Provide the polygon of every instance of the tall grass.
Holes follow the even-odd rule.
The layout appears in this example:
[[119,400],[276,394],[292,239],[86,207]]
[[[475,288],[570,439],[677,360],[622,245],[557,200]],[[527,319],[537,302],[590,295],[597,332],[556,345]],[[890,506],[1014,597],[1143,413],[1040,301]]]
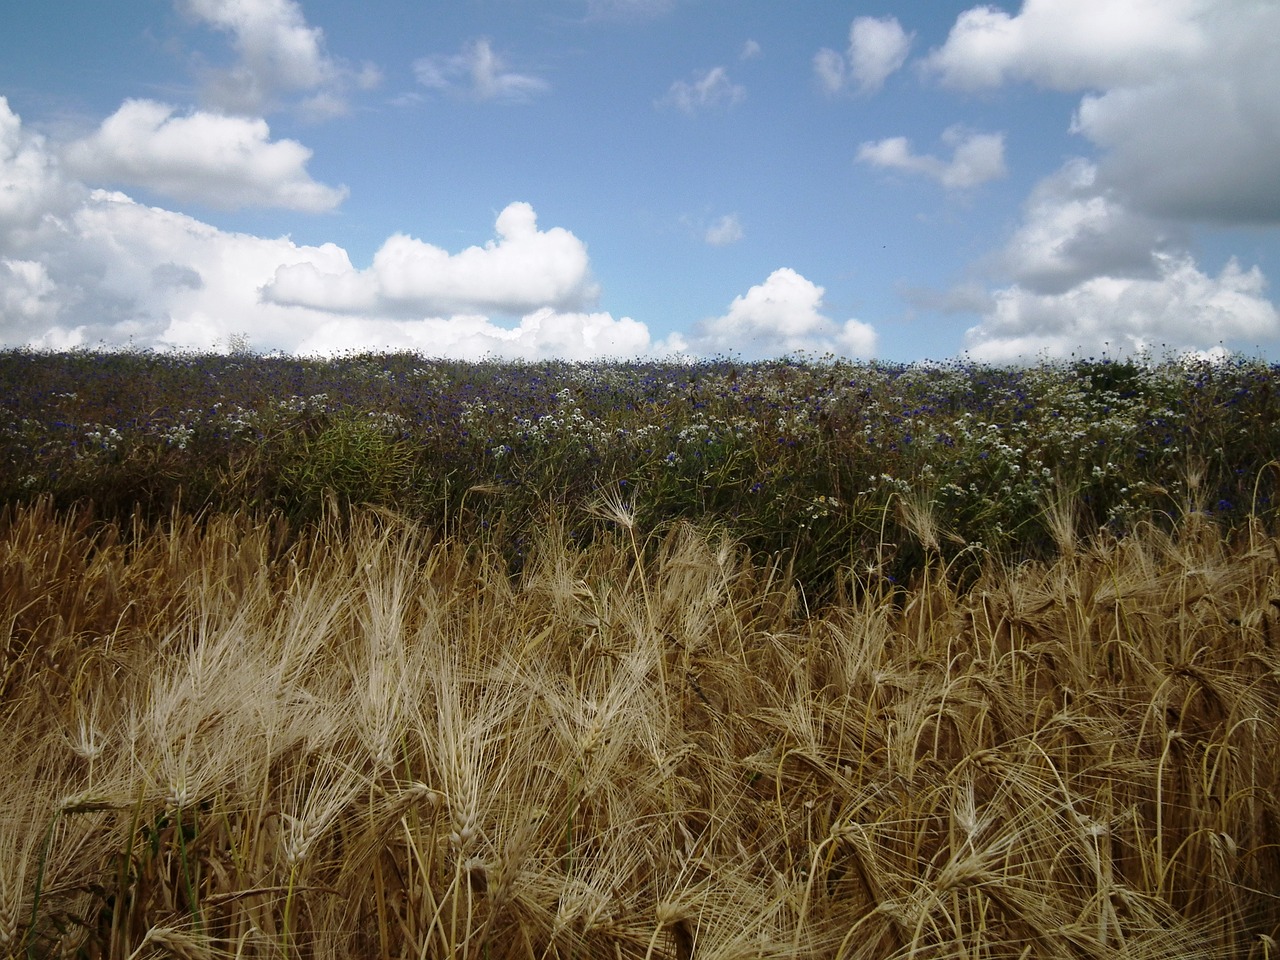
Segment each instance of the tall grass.
[[846,569],[834,601],[816,610],[782,562],[760,562],[721,528],[675,523],[645,534],[620,498],[595,510],[596,537],[582,547],[564,532],[578,520],[547,521],[518,575],[482,539],[445,537],[385,510],[331,512],[300,532],[243,512],[120,527],[40,502],[6,509],[0,523],[0,946],[7,956],[153,957],[798,958],[985,957],[1193,958],[1274,957],[1280,924],[1280,712],[1280,542],[1256,527],[1229,542],[1194,513],[1171,533],[1143,525],[1126,536],[1078,539],[1054,561],[1010,567],[989,556],[962,585],[931,544],[912,584],[893,584],[868,566]]

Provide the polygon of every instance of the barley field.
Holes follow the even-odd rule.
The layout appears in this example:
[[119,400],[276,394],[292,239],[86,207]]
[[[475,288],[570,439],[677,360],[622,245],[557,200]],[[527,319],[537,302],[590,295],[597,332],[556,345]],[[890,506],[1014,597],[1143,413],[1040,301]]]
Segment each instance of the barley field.
[[[857,368],[812,364],[649,368],[460,368],[397,357],[309,367],[267,358],[176,359],[12,354],[0,358],[5,469],[0,525],[0,948],[9,957],[358,958],[1266,958],[1280,955],[1280,544],[1272,500],[1277,472],[1271,367],[1081,366],[1019,371]],[[307,381],[293,394],[260,377],[283,370],[334,378],[323,401]]]

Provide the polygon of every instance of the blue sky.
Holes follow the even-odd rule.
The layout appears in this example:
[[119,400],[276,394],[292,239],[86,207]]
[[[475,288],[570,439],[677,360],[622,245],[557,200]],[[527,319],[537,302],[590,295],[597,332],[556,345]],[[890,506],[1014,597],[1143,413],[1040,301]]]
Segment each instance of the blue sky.
[[998,362],[1105,353],[1238,351],[1280,360],[1280,315],[1273,283],[1280,274],[1280,5],[1270,0],[1032,0],[979,7],[969,2],[791,3],[738,0],[463,0],[449,3],[314,0],[61,0],[7,10],[0,46],[0,343],[57,347],[109,345],[218,350],[246,341],[255,349],[311,353],[393,348],[453,357],[773,356],[796,351],[901,361],[967,356]]

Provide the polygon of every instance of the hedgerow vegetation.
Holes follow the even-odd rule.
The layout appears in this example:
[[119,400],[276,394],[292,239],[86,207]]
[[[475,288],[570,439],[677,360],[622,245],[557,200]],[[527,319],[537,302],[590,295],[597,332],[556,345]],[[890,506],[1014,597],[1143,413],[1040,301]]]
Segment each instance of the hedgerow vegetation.
[[768,362],[468,364],[425,360],[412,354],[362,355],[322,361],[274,356],[0,352],[0,502],[31,502],[45,494],[61,507],[93,501],[96,516],[121,522],[164,519],[171,511],[277,511],[294,524],[315,520],[328,501],[389,507],[433,529],[498,540],[517,564],[549,512],[564,517],[571,540],[586,541],[597,525],[585,508],[615,495],[630,505],[644,532],[676,519],[722,522],[755,553],[788,555],[806,588],[825,591],[844,569],[873,557],[886,574],[902,580],[924,559],[903,514],[927,504],[942,554],[1046,559],[1055,552],[1065,508],[1084,536],[1103,528],[1121,534],[1146,521],[1168,531],[1187,512],[1207,513],[1229,528],[1250,515],[1274,518],[1278,475],[1270,465],[1280,450],[1280,370],[1255,361],[1142,363],[1090,360],[1026,368],[998,368],[959,363],[906,366],[785,360]]
[[1280,630],[1276,370],[1254,362],[1146,365],[1088,361],[1024,369],[803,363],[461,365],[393,355],[337,359],[0,353],[0,951],[16,957],[1098,957],[1273,957],[1280,932]]

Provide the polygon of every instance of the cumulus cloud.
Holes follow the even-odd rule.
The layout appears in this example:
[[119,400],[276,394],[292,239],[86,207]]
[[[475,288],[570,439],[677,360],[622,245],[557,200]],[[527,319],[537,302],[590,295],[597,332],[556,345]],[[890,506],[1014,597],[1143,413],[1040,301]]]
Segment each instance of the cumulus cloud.
[[665,97],[657,102],[657,106],[672,106],[691,116],[702,110],[736,105],[746,98],[745,87],[735,84],[730,80],[724,67],[718,66],[709,70],[696,73],[691,81],[678,80],[673,83]]
[[914,38],[914,34],[907,34],[895,17],[876,18],[863,16],[853,19],[850,29],[847,55],[824,47],[815,55],[813,63],[815,72],[822,87],[829,93],[838,93],[852,86],[861,94],[871,94],[881,89],[887,78],[903,66]]
[[464,45],[460,53],[450,55],[438,54],[418,59],[412,64],[418,83],[432,90],[460,94],[477,100],[513,103],[526,102],[550,89],[549,84],[541,78],[508,70],[505,61],[493,50],[489,39],[481,38]]
[[83,190],[74,184],[67,183],[52,152],[48,149],[44,138],[24,130],[20,119],[11,109],[6,98],[0,95],[0,236],[17,231],[37,228],[48,215],[64,212],[81,197]]
[[1151,214],[1180,219],[1218,223],[1280,224],[1280,89],[1274,70],[1275,41],[1263,38],[1280,36],[1280,4],[1268,7],[1267,23],[1255,10],[1251,30],[1232,23],[1229,42],[1215,48],[1220,54],[1213,65],[1174,75],[1163,81],[1135,88],[1119,88],[1082,98],[1073,128],[1102,149],[1101,176],[1129,196],[1133,204]]
[[616,319],[607,313],[559,312],[548,306],[525,316],[513,327],[500,326],[484,315],[460,315],[403,320],[357,318],[329,319],[297,345],[300,352],[330,354],[370,348],[412,350],[428,355],[468,360],[491,358],[530,360],[554,357],[572,360],[603,358],[629,358],[655,351],[647,326],[628,317]]
[[943,46],[926,57],[925,68],[937,74],[944,84],[968,90],[995,87],[1012,80],[1026,80],[1063,92],[1094,87],[1108,87],[1156,81],[1192,63],[1204,54],[1205,39],[1193,19],[1208,6],[1206,0],[1025,0],[1021,11],[1013,16],[993,6],[974,7],[960,15]]
[[737,214],[727,214],[720,217],[707,228],[704,236],[705,242],[712,246],[726,246],[740,241],[744,236],[744,231]]
[[1017,16],[984,5],[960,15],[946,42],[926,59],[926,67],[945,84],[972,91],[1021,80],[1064,92],[1081,91],[1082,97],[1072,128],[1102,150],[1099,168],[1100,179],[1122,192],[1131,207],[1151,215],[1209,222],[1280,223],[1280,85],[1274,81],[1275,37],[1280,35],[1280,5],[1239,0],[1026,0]]
[[1113,192],[1099,185],[1097,165],[1075,158],[1035,187],[1025,205],[1023,220],[995,262],[999,269],[1023,287],[1036,293],[1059,294],[1096,276],[1153,279],[1161,275],[1161,255],[1174,255],[1187,244],[1185,232],[1128,209]]
[[[59,248],[40,251],[48,264],[0,257],[0,339],[9,344],[28,344],[59,349],[101,343],[144,347],[218,349],[239,331],[250,330],[254,348],[319,353],[386,347],[420,350],[428,355],[472,359],[488,356],[511,358],[634,356],[655,348],[645,324],[623,317],[538,305],[507,327],[482,312],[440,310],[436,313],[411,315],[376,303],[369,311],[347,312],[323,303],[283,303],[261,294],[282,274],[305,266],[318,275],[331,275],[350,262],[347,253],[337,245],[303,246],[284,238],[269,239],[222,231],[184,215],[138,204],[123,195],[97,190],[66,225]],[[510,290],[518,281],[503,277],[498,268],[490,278]],[[524,299],[536,302],[536,292],[525,291]]]
[[1101,275],[1090,278],[1060,293],[1039,293],[1017,285],[995,291],[993,309],[965,335],[969,352],[978,359],[997,363],[1040,356],[1065,357],[1080,351],[1121,355],[1149,351],[1195,352],[1228,340],[1250,345],[1280,335],[1280,315],[1265,295],[1266,280],[1256,266],[1246,271],[1233,259],[1214,277],[1203,272],[1189,255],[1156,254],[1157,276],[1149,279]]
[[874,328],[853,318],[839,324],[822,313],[824,290],[790,268],[777,269],[761,284],[752,287],[744,294],[735,298],[724,315],[701,322],[691,343],[693,350],[706,354],[730,352],[748,357],[758,357],[800,352],[831,353],[853,357],[867,357],[875,354],[877,338]]
[[943,132],[942,141],[953,148],[952,159],[947,161],[934,156],[913,153],[906,137],[893,137],[873,142],[863,142],[856,156],[858,161],[882,168],[923,175],[938,182],[947,189],[966,189],[1006,176],[1003,134],[985,134],[968,131],[960,127],[952,127]]
[[[583,309],[596,295],[584,244],[563,228],[538,230],[535,213],[526,203],[510,204],[497,218],[495,241],[452,254],[408,237],[389,238],[369,270],[354,270],[347,252],[336,244],[299,245],[287,237],[267,238],[221,230],[188,215],[139,203],[120,192],[90,189],[66,175],[47,142],[27,131],[0,97],[0,343],[59,349],[97,345],[218,349],[247,329],[255,349],[323,352],[388,346],[418,349],[432,356],[513,358],[629,356],[679,347],[678,337],[655,344],[643,322]],[[517,318],[507,326],[489,315],[508,312]]]
[[299,108],[318,117],[346,112],[346,94],[352,86],[368,89],[380,81],[378,70],[370,64],[356,70],[327,55],[322,29],[309,25],[296,0],[179,0],[181,8],[194,18],[230,35],[239,59],[228,68],[209,68],[206,72],[206,98],[223,111],[256,115],[275,106],[282,96],[300,96]]
[[1183,352],[1210,349],[1227,340],[1245,349],[1280,335],[1280,316],[1266,296],[1266,280],[1258,266],[1244,269],[1233,258],[1215,277],[1202,270],[1186,247],[1186,236],[1166,223],[1133,211],[1101,183],[1096,165],[1077,158],[1038,185],[1027,202],[1022,221],[994,263],[1010,283],[991,292],[982,309],[982,321],[966,333],[966,343],[973,356],[995,362],[1046,356],[1064,357],[1078,351],[1122,354],[1147,350]]
[[0,258],[0,316],[3,320],[6,334],[19,342],[43,336],[47,330],[55,325],[57,318],[56,288],[44,264],[35,261]]
[[1280,5],[1235,0],[1026,0],[1016,15],[983,5],[960,15],[944,44],[925,59],[925,71],[954,89],[983,90],[1019,81],[1082,96],[1070,127],[1100,150],[1097,160],[1072,159],[1036,187],[1026,203],[1022,221],[992,262],[1002,277],[966,338],[973,354],[992,361],[1077,351],[1214,350],[1224,341],[1245,350],[1280,336],[1280,324],[1261,269],[1232,260],[1215,274],[1199,266],[1189,247],[1191,223],[1280,223],[1280,87],[1273,80],[1274,38],[1280,34]]
[[0,339],[7,343],[61,348],[98,344],[213,348],[235,329],[254,328],[256,341],[268,346],[288,346],[295,335],[299,318],[285,309],[261,302],[258,291],[281,262],[322,255],[322,251],[298,246],[286,238],[268,239],[224,232],[185,215],[139,204],[120,193],[96,190],[37,236],[0,235],[0,249],[6,269],[0,271]]
[[307,306],[338,311],[423,315],[477,312],[519,315],[548,305],[562,310],[579,308],[596,296],[585,245],[569,231],[558,227],[543,231],[537,228],[536,215],[530,204],[519,202],[508,205],[495,220],[496,240],[454,253],[400,233],[388,239],[375,255],[370,268],[356,271],[345,259],[282,266],[263,290],[264,298],[274,303]]
[[147,100],[128,100],[94,134],[69,146],[64,155],[69,169],[86,180],[142,187],[177,200],[198,202],[221,208],[256,206],[280,207],[315,212],[335,208],[346,196],[348,191],[315,182],[305,169],[313,152],[294,140],[271,141],[267,121],[198,111],[179,117],[172,106]]

